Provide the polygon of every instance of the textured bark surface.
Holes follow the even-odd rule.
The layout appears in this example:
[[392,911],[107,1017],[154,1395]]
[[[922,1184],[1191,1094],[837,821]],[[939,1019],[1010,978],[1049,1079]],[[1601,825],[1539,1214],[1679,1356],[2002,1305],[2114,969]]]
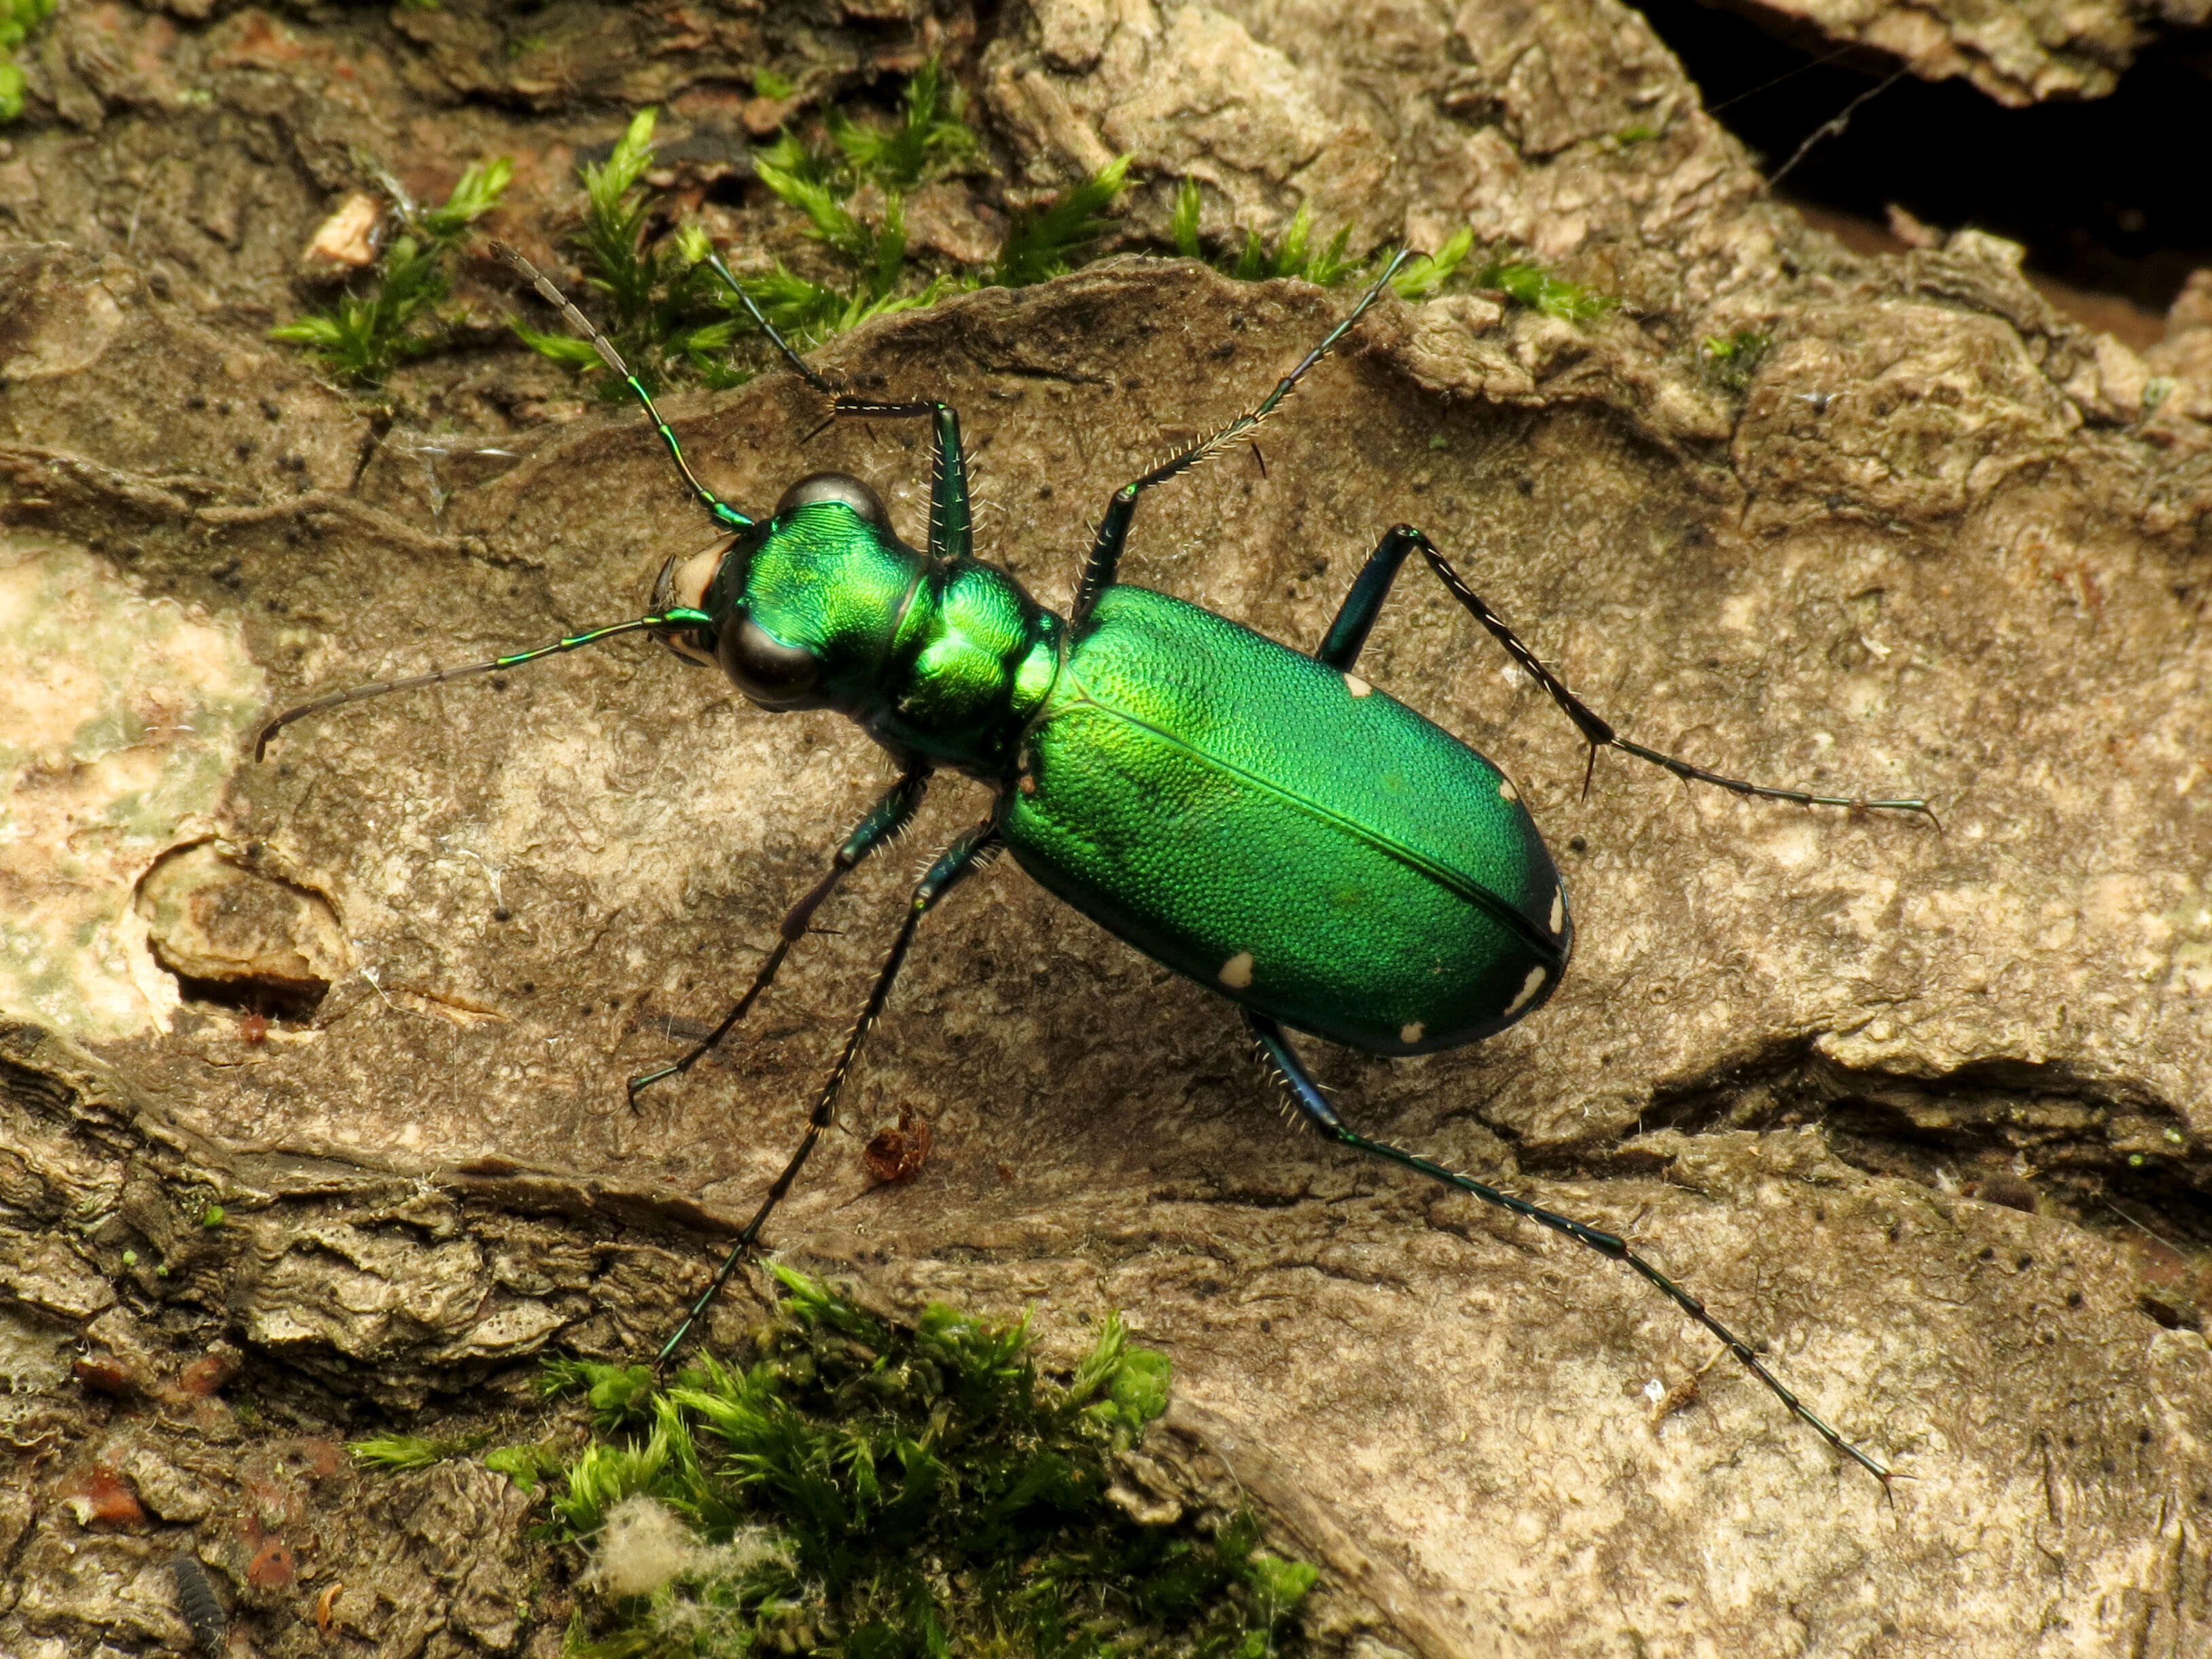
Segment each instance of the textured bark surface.
[[[1313,1049],[1345,1112],[1375,1131],[1639,1241],[1841,1426],[1908,1473],[1888,1506],[1645,1286],[1584,1251],[1281,1130],[1228,1012],[999,868],[937,914],[775,1243],[892,1305],[1036,1306],[1072,1346],[1079,1316],[1115,1306],[1176,1361],[1179,1404],[1133,1479],[1185,1504],[1242,1489],[1326,1572],[1323,1644],[1423,1654],[2187,1654],[2211,1643],[2212,1358],[2197,1328],[2212,1101],[2212,430],[2197,293],[2152,364],[2054,313],[1988,237],[1885,260],[1855,259],[1773,204],[1638,15],[1599,0],[1539,9],[1041,3],[992,15],[482,7],[290,18],[220,9],[67,10],[42,50],[34,116],[0,155],[0,681],[9,792],[0,1051],[0,1425],[21,1463],[0,1495],[0,1649],[41,1657],[185,1644],[166,1561],[195,1550],[261,1653],[557,1651],[565,1595],[506,1484],[467,1462],[389,1481],[352,1473],[334,1443],[369,1425],[528,1439],[537,1352],[635,1356],[663,1333],[784,1157],[886,941],[912,860],[862,870],[726,1055],[630,1114],[621,1086],[716,1016],[888,769],[834,716],[764,716],[644,647],[338,712],[245,757],[257,721],[315,689],[482,656],[633,613],[659,561],[708,538],[647,430],[498,343],[493,288],[476,346],[409,370],[374,415],[261,337],[294,308],[297,257],[371,152],[427,197],[480,153],[520,162],[502,231],[546,247],[574,204],[572,161],[649,99],[710,158],[788,113],[749,90],[764,64],[817,97],[945,50],[1010,175],[1040,187],[1133,153],[1133,238],[1161,232],[1177,175],[1203,181],[1209,234],[1277,229],[1300,203],[1366,238],[1511,237],[1624,308],[1578,327],[1471,295],[1381,307],[1243,456],[1147,498],[1124,573],[1310,647],[1385,526],[1418,521],[1565,678],[1637,739],[1768,782],[1932,799],[1943,824],[1747,804],[1607,757],[1586,796],[1574,733],[1425,576],[1407,575],[1361,670],[1510,769],[1559,854],[1581,928],[1569,981],[1540,1017],[1477,1048],[1404,1064]],[[834,342],[823,368],[955,401],[981,463],[978,543],[1057,605],[1111,489],[1252,400],[1340,314],[1347,296],[1132,257],[1029,291],[983,290]],[[877,481],[911,539],[927,516],[927,451],[896,426],[826,430],[788,375],[668,409],[703,477],[749,505],[823,467]],[[904,1106],[930,1120],[934,1152],[910,1185],[872,1187],[860,1147]],[[915,832],[933,848],[986,809],[981,791],[948,779]],[[1743,332],[1773,343],[1738,386],[1700,345]]]
[[1876,50],[1927,81],[1963,76],[1983,92],[2007,106],[2021,106],[2048,100],[2107,97],[2142,49],[2162,37],[2203,27],[2212,15],[2204,0],[2107,0],[2088,4],[2046,0],[1988,6],[1975,0],[1933,0],[1933,3],[1881,3],[1880,0],[1744,0],[1735,8],[1786,31],[1811,31],[1836,43],[1856,43]]

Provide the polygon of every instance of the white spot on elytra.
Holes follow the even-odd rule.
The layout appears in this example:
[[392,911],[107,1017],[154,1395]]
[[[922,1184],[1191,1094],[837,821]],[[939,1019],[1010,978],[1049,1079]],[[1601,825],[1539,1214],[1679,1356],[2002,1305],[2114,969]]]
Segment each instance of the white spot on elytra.
[[1343,678],[1352,698],[1364,698],[1371,693],[1373,687],[1368,683],[1353,673],[1345,672]]
[[1503,1018],[1510,1018],[1516,1015],[1533,1000],[1545,982],[1547,969],[1540,966],[1530,970],[1520,991],[1504,1010]]
[[1565,916],[1564,889],[1555,889],[1551,908],[1549,921],[1550,930],[1555,936],[1562,931]]
[[1410,1046],[1418,1043],[1425,1034],[1425,1028],[1424,1023],[1413,1020],[1402,1026],[1399,1034],[1401,1042]]
[[1248,988],[1253,983],[1254,957],[1250,951],[1243,951],[1230,958],[1219,969],[1218,976],[1222,984],[1232,989]]
[[1520,799],[1516,787],[1510,779],[1501,776],[1498,787],[1498,793],[1501,798],[1510,802],[1517,802]]

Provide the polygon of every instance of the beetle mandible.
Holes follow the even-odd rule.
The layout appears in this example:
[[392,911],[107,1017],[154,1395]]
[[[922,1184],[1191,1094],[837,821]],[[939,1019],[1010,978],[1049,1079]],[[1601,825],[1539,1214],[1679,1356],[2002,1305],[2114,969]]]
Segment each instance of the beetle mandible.
[[631,632],[653,635],[690,661],[719,665],[748,701],[769,712],[823,708],[843,713],[892,756],[902,775],[845,837],[822,878],[791,907],[751,984],[714,1032],[674,1064],[631,1080],[630,1093],[692,1066],[743,1020],[842,878],[909,824],[936,769],[963,772],[994,791],[992,811],[943,851],[914,889],[900,929],[811,1113],[803,1139],[655,1364],[665,1364],[746,1258],[830,1121],[842,1085],[889,997],[922,919],[957,884],[1002,850],[1043,887],[1157,961],[1234,1002],[1292,1106],[1323,1135],[1549,1228],[1632,1268],[1712,1334],[1799,1419],[1887,1486],[1892,1471],[1816,1415],[1692,1294],[1615,1236],[1357,1132],[1330,1105],[1290,1042],[1290,1029],[1393,1057],[1455,1048],[1494,1035],[1544,1005],[1571,955],[1573,924],[1558,871],[1515,785],[1496,764],[1358,676],[1359,653],[1401,570],[1414,553],[1575,725],[1589,750],[1613,746],[1685,779],[1776,801],[1932,815],[1923,801],[1822,796],[1730,779],[1622,738],[1546,666],[1465,581],[1425,533],[1403,523],[1386,531],[1310,656],[1187,602],[1117,580],[1118,561],[1143,495],[1248,439],[1382,296],[1407,254],[1399,253],[1344,318],[1250,410],[1122,487],[1107,507],[1066,617],[1035,602],[1008,572],[976,557],[957,414],[940,400],[880,401],[840,392],[782,339],[717,255],[707,258],[790,366],[845,416],[931,421],[933,465],[927,550],[901,542],[877,493],[857,477],[819,472],[793,483],[767,518],[742,514],[700,482],[647,390],[601,332],[533,264],[504,246],[500,251],[629,387],[721,536],[703,551],[665,562],[645,616],[482,663],[334,692],[279,714],[260,730],[255,753],[295,720],[352,701],[517,666]]

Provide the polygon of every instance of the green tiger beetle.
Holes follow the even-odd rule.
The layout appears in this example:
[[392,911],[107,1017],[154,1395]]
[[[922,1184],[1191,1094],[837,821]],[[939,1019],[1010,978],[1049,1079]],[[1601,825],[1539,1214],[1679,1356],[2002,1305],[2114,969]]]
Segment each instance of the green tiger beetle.
[[943,851],[914,889],[901,927],[792,1156],[656,1362],[665,1365],[750,1252],[828,1125],[842,1083],[888,999],[924,915],[1002,849],[1043,887],[1155,960],[1233,1002],[1295,1110],[1325,1136],[1550,1229],[1632,1268],[1710,1333],[1832,1448],[1888,1485],[1892,1472],[1817,1416],[1695,1297],[1612,1233],[1561,1215],[1357,1131],[1330,1104],[1290,1042],[1291,1029],[1385,1056],[1421,1055],[1479,1042],[1537,1011],[1557,989],[1574,934],[1560,877],[1515,785],[1494,763],[1358,676],[1359,653],[1401,568],[1413,553],[1574,723],[1590,750],[1614,747],[1690,781],[1778,802],[1929,815],[1924,801],[1822,796],[1728,778],[1622,738],[1539,660],[1418,528],[1399,524],[1382,534],[1317,649],[1309,656],[1191,604],[1115,580],[1127,536],[1144,494],[1247,440],[1387,291],[1402,252],[1337,325],[1248,412],[1120,489],[1106,509],[1065,618],[1034,601],[1010,574],[973,556],[970,499],[957,413],[939,400],[877,401],[839,392],[781,338],[717,256],[709,260],[786,362],[843,417],[931,421],[934,463],[927,552],[901,542],[875,489],[853,477],[818,472],[793,483],[765,519],[738,511],[700,482],[647,390],[601,332],[519,252],[500,251],[629,387],[721,536],[707,550],[663,566],[647,615],[484,662],[335,692],[278,714],[258,733],[257,759],[276,732],[304,716],[356,700],[507,669],[634,632],[655,636],[688,661],[719,665],[749,702],[769,712],[831,708],[848,716],[893,757],[902,774],[838,846],[821,878],[792,906],[752,983],[713,1032],[673,1064],[630,1081],[630,1093],[695,1066],[745,1017],[842,878],[910,823],[935,769],[946,766],[992,787],[992,811]]

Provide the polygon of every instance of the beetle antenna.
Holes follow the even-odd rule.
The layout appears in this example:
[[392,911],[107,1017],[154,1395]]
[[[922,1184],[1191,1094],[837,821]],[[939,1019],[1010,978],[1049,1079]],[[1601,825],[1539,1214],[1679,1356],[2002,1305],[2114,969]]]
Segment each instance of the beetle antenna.
[[724,262],[719,253],[710,249],[702,260],[720,279],[794,372],[800,375],[813,389],[835,398],[838,389],[817,371],[809,366],[775,326]]
[[755,520],[722,501],[694,474],[674,433],[659,410],[648,390],[624,361],[614,345],[549,278],[516,249],[504,242],[494,241],[492,246],[558,311],[568,327],[591,345],[608,368],[623,381],[647,415],[686,484],[718,523],[731,530],[748,529]]
[[434,671],[420,675],[368,684],[331,693],[285,710],[262,726],[255,739],[254,760],[262,761],[270,741],[282,729],[302,719],[344,704],[516,667],[541,659],[573,651],[623,634],[712,624],[712,618],[704,611],[675,607],[665,611],[569,635],[548,645],[472,664]]

